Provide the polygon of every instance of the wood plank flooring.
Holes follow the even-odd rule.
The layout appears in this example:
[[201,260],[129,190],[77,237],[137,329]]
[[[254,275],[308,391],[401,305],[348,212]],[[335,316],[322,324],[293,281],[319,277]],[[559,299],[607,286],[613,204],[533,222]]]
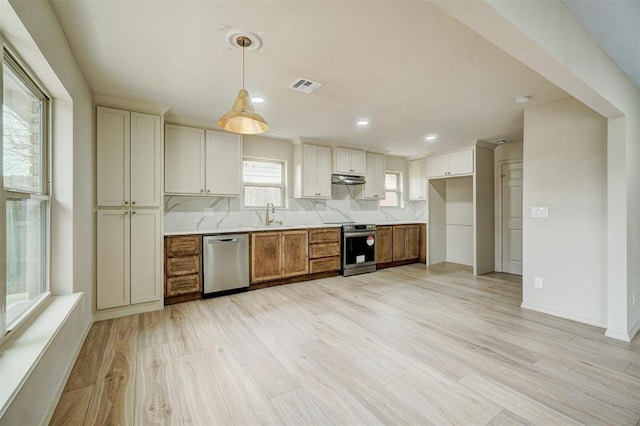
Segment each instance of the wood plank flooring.
[[626,344],[603,336],[603,329],[521,309],[521,277],[504,274],[472,275],[469,268],[453,264],[430,266],[413,264],[346,278],[338,277],[274,287],[228,296],[173,305],[161,311],[94,323],[52,418],[51,425],[174,424],[178,425],[333,424],[477,424],[496,425],[601,424],[640,425],[640,338]]

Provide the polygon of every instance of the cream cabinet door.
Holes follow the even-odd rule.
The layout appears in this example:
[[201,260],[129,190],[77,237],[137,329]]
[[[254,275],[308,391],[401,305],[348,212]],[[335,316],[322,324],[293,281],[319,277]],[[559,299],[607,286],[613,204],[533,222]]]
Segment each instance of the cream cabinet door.
[[335,148],[335,162],[334,173],[344,173],[348,174],[352,173],[351,166],[351,149],[343,148]]
[[98,310],[128,305],[131,299],[130,288],[130,223],[128,210],[99,210],[97,214],[96,247],[97,266],[96,271],[96,306]]
[[331,198],[331,148],[323,146],[317,146],[317,172],[316,176],[318,197]]
[[426,163],[426,159],[421,159],[417,160],[411,160],[409,163],[409,200],[425,200],[426,196],[425,167]]
[[97,145],[96,149],[97,167],[97,205],[106,207],[123,206],[128,205],[130,198],[130,187],[129,183],[130,173],[129,151],[130,141],[130,112],[121,110],[102,107],[97,107]]
[[131,247],[130,258],[130,300],[131,304],[141,303],[161,300],[163,293],[162,245],[161,216],[159,210],[131,210],[130,243]]
[[359,150],[355,150],[351,149],[351,169],[353,174],[360,175],[366,175],[366,155],[365,151]]
[[319,195],[318,188],[318,147],[314,145],[305,145],[302,146],[302,163],[301,167],[302,175],[302,197],[315,197]]
[[448,156],[448,170],[450,175],[465,174],[469,174],[474,172],[474,153],[473,149],[469,149],[469,150],[450,153]]
[[160,116],[132,112],[130,118],[130,202],[132,206],[141,207],[160,207],[162,193],[161,186],[161,137]]
[[366,153],[366,172],[365,177],[366,183],[364,186],[364,198],[376,200],[385,198],[385,156],[380,154]]
[[431,157],[426,158],[426,177],[429,178],[443,176],[445,176],[449,170],[448,159],[448,154]]
[[240,135],[215,131],[207,130],[205,146],[206,155],[205,186],[207,195],[240,196],[242,188],[241,174],[242,170],[242,140]]
[[165,128],[165,193],[176,194],[204,194],[205,190],[205,133],[203,129],[193,128],[167,124]]

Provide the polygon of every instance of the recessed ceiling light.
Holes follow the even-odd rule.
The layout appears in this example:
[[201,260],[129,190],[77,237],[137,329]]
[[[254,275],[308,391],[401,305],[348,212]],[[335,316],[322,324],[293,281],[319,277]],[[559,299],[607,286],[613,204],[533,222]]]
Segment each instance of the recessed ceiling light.
[[514,102],[519,104],[526,103],[532,100],[532,96],[530,95],[521,95],[514,98]]
[[251,101],[254,103],[256,103],[261,104],[259,103],[264,103],[264,98],[257,96],[255,96],[251,98]]
[[438,135],[436,134],[432,134],[428,135],[424,138],[428,141],[432,141],[437,139]]
[[369,120],[365,119],[361,119],[356,122],[356,124],[359,126],[367,126],[369,124]]

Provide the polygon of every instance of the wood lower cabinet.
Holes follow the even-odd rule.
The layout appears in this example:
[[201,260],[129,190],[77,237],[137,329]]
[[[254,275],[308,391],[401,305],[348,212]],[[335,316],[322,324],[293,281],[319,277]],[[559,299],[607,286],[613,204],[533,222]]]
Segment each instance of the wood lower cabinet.
[[251,234],[251,284],[308,274],[308,235],[306,230],[297,230],[274,232],[260,232]]
[[200,235],[188,235],[186,236],[169,236],[165,237],[165,304],[170,304],[180,301],[196,299],[201,297],[202,287],[202,281],[201,266],[202,262],[201,255],[202,240]]
[[318,229],[309,229],[309,273],[315,273],[335,271],[340,270],[340,250],[341,228],[320,228]]
[[376,226],[376,263],[381,264],[391,262],[393,261],[393,226]]
[[419,225],[415,224],[416,225],[397,225],[393,226],[393,261],[397,261],[417,259],[419,258],[419,246],[420,242]]

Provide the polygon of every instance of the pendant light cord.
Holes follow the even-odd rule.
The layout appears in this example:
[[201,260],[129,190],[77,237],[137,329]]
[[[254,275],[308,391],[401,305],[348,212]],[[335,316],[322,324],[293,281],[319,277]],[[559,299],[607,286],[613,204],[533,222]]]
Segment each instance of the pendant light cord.
[[244,91],[245,87],[245,43],[243,43],[242,50],[242,88]]

